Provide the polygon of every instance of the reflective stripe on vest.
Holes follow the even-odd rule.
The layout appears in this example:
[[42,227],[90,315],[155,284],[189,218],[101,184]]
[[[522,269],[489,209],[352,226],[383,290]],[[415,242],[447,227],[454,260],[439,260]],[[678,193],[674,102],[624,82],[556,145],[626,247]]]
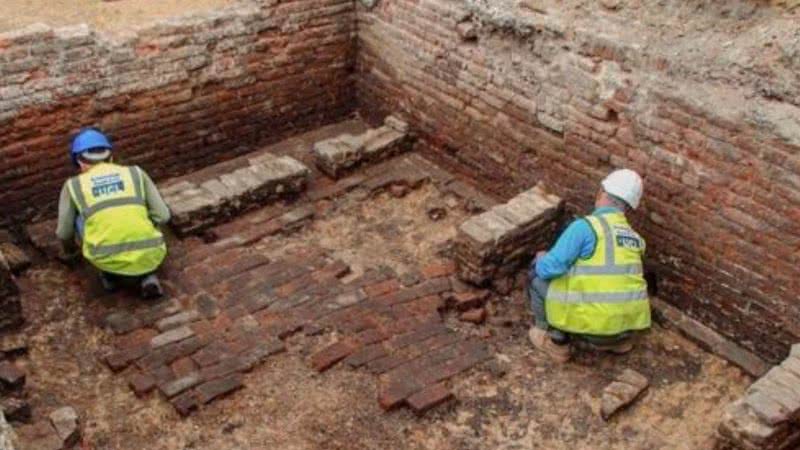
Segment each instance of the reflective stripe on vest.
[[612,335],[631,330],[650,327],[650,311],[646,283],[644,279],[641,258],[644,248],[644,241],[631,229],[622,213],[617,212],[598,216],[590,216],[586,218],[598,238],[594,254],[585,259],[579,259],[566,274],[551,281],[545,298],[546,318],[549,324],[556,328],[577,334]]
[[145,240],[108,245],[96,246],[89,244],[89,250],[92,255],[96,257],[104,257],[126,252],[137,250],[141,250],[159,247],[165,243],[164,238],[162,237]]
[[548,293],[548,299],[564,303],[621,303],[647,299],[647,289],[643,290],[626,292],[597,292],[593,293],[579,292],[558,292]]

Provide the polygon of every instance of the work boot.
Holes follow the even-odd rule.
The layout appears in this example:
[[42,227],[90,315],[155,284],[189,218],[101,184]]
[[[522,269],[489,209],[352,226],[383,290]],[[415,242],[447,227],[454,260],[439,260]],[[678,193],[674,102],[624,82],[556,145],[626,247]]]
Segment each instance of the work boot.
[[147,299],[151,299],[158,298],[163,296],[163,291],[157,276],[155,274],[151,274],[144,277],[141,282],[141,294],[143,298]]
[[571,353],[569,345],[558,345],[552,340],[547,331],[537,327],[531,327],[529,331],[529,339],[533,346],[547,354],[554,360],[559,363],[565,363],[570,359]]
[[109,274],[104,272],[100,272],[99,278],[102,286],[105,291],[110,293],[116,291],[117,285],[113,277]]
[[589,346],[594,349],[600,351],[607,352],[619,355],[625,354],[629,352],[633,349],[633,342],[629,339],[627,339],[616,343],[604,344],[590,343]]

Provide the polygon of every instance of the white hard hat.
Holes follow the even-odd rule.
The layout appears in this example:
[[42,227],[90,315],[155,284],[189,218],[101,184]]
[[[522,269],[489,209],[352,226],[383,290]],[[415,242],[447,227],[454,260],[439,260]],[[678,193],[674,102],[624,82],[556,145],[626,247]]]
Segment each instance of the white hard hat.
[[628,169],[620,169],[612,172],[602,181],[602,186],[605,192],[626,202],[631,208],[636,209],[640,202],[643,191],[643,185],[641,177],[635,171]]

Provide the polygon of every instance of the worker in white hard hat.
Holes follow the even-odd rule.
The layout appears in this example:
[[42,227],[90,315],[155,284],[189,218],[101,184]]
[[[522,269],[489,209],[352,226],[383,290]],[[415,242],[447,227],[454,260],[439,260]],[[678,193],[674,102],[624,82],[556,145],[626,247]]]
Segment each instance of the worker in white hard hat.
[[638,207],[643,191],[642,179],[636,172],[626,169],[613,171],[604,179],[595,199],[595,209],[591,215],[573,221],[560,236],[554,246],[548,251],[538,252],[531,266],[529,291],[535,322],[528,333],[531,343],[557,361],[566,362],[570,357],[572,349],[571,342],[577,341],[598,349],[618,353],[626,353],[632,349],[631,337],[635,331],[649,328],[651,323],[650,308],[643,270],[642,258],[645,250],[645,241],[627,222],[626,213]]

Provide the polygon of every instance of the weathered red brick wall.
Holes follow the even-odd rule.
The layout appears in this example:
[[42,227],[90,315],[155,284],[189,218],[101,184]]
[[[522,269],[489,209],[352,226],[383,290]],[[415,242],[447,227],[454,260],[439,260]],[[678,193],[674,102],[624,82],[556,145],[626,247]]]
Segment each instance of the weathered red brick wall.
[[115,141],[117,160],[143,165],[156,179],[176,175],[240,154],[253,147],[339,118],[352,110],[355,25],[354,4],[349,0],[296,0],[281,2],[255,2],[208,14],[170,20],[130,33],[112,37],[97,34],[85,27],[53,29],[40,25],[0,36],[0,218],[27,217],[42,213],[52,214],[61,184],[73,171],[66,158],[70,135],[82,126],[96,124],[106,130]]
[[[562,17],[573,12],[552,2],[521,2],[484,2],[476,0],[380,0],[374,10],[359,5],[358,97],[361,107],[374,115],[402,112],[433,154],[471,172],[480,183],[507,197],[543,179],[576,210],[587,211],[602,177],[614,167],[636,168],[646,179],[646,200],[633,219],[649,243],[648,264],[659,276],[659,295],[769,360],[776,361],[785,355],[789,344],[800,340],[800,85],[796,51],[800,46],[791,18],[743,4],[739,10],[690,12],[686,18],[668,16],[675,21],[649,33],[637,20],[637,13],[658,15],[659,11],[592,11],[584,18]],[[710,14],[707,27],[680,28],[699,14]],[[736,8],[735,1],[718,8]]]

